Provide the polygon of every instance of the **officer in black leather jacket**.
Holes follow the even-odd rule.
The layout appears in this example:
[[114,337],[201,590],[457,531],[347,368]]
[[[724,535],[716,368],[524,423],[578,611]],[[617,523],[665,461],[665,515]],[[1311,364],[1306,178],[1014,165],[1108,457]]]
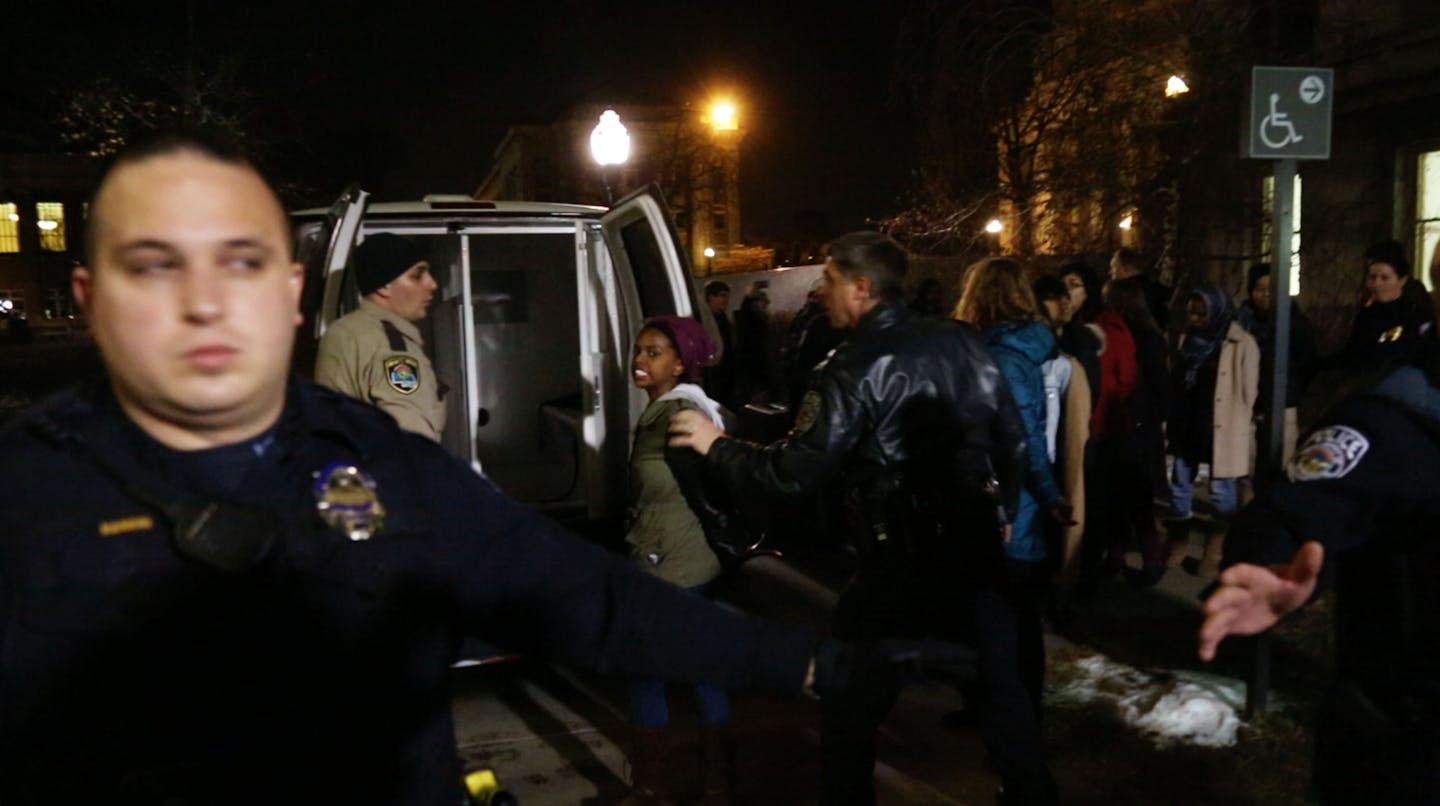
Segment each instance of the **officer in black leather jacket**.
[[[671,420],[672,446],[689,446],[706,455],[709,475],[736,495],[800,495],[838,479],[851,519],[851,536],[861,557],[858,574],[836,608],[835,635],[856,639],[882,635],[931,633],[973,641],[981,659],[980,727],[1010,802],[1045,802],[1055,798],[1054,785],[1041,758],[1037,717],[1021,684],[1017,668],[1015,611],[1000,568],[1025,454],[1025,435],[1009,389],[977,335],[958,323],[916,316],[900,301],[907,257],[894,241],[879,233],[861,232],[841,237],[827,247],[824,294],[831,323],[854,331],[818,368],[788,437],[765,447],[726,438],[708,422],[681,412]],[[881,687],[823,705],[822,788],[824,803],[872,803],[875,730],[899,695],[895,687]]]

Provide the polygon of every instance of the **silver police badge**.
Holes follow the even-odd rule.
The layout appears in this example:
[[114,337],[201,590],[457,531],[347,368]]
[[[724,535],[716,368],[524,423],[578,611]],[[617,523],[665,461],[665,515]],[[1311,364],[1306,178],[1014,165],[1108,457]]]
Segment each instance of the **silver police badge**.
[[354,541],[367,540],[383,528],[385,510],[379,498],[374,480],[356,466],[340,463],[332,463],[314,474],[314,490],[317,512],[326,524],[340,531]]

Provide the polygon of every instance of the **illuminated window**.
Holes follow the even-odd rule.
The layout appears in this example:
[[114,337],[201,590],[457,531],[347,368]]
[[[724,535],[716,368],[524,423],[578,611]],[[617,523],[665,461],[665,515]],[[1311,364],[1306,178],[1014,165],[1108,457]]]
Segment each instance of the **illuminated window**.
[[39,230],[39,236],[40,246],[43,251],[62,252],[66,250],[64,207],[62,203],[54,202],[36,202],[36,223]]
[[[1298,172],[1294,176],[1292,194],[1290,260],[1289,295],[1294,296],[1300,294],[1301,282],[1301,271],[1300,254],[1301,242],[1302,178]],[[1272,233],[1275,197],[1273,176],[1264,177],[1262,185],[1263,217],[1261,228],[1261,252],[1273,255],[1272,244],[1273,237]]]
[[19,218],[17,205],[13,203],[0,203],[0,253],[16,253],[20,252],[19,243]]
[[1415,271],[1428,288],[1433,284],[1432,276],[1440,269],[1440,151],[1431,151],[1418,154],[1416,168],[1416,214],[1414,243],[1416,251],[1414,265]]

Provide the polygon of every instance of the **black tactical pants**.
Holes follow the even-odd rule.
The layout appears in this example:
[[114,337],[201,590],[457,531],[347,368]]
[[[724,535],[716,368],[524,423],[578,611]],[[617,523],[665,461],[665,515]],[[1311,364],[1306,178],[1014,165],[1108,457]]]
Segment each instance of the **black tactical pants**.
[[[896,636],[933,636],[972,644],[980,656],[977,715],[980,732],[1002,781],[1008,803],[1047,803],[1055,800],[1055,787],[1042,758],[1036,708],[1021,675],[1018,592],[1012,591],[998,556],[983,564],[986,572],[977,574],[975,558],[955,554],[948,557],[868,557],[852,585],[842,594],[834,619],[834,635],[850,641]],[[876,730],[898,698],[899,686],[883,686],[826,699],[822,704],[821,748],[822,766],[821,801],[825,805],[874,804],[873,771],[876,755]]]

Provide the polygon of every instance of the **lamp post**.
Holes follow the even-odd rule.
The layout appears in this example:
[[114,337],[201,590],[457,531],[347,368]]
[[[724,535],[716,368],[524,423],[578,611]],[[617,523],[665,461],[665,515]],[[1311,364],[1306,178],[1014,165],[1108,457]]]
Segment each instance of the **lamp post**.
[[608,179],[608,166],[622,164],[628,159],[630,148],[630,137],[617,112],[612,109],[606,109],[601,115],[597,124],[591,134],[590,142],[592,155],[595,161],[600,167],[608,204],[613,204],[613,196]]

